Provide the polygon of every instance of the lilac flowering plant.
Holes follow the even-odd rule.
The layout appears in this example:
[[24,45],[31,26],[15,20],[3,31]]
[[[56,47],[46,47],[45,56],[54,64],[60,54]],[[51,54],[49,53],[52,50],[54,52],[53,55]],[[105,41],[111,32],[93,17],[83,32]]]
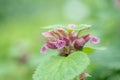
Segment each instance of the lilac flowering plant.
[[66,27],[68,27],[66,31],[64,28],[59,28],[52,30],[51,30],[47,32],[42,33],[43,36],[49,39],[45,42],[45,43],[43,47],[41,49],[41,53],[46,53],[48,48],[51,49],[58,49],[59,51],[59,55],[63,56],[67,56],[72,53],[76,51],[82,51],[82,50],[84,46],[87,42],[90,42],[94,44],[98,44],[100,40],[98,40],[100,39],[90,34],[87,34],[80,36],[79,35],[81,32],[82,31],[86,29],[89,29],[90,27],[90,25],[85,25],[87,26],[83,29],[76,32],[75,30],[74,32],[75,25],[73,24],[71,24]]
[[[44,57],[44,58],[41,56],[39,65],[34,74],[33,77],[34,80],[68,80],[83,80],[86,78],[84,77],[90,76],[89,74],[84,72],[84,71],[87,67],[89,65],[90,61],[86,53],[90,51],[93,52],[94,49],[88,47],[86,48],[85,49],[85,45],[89,42],[93,44],[98,44],[100,41],[100,39],[95,36],[94,36],[89,33],[82,35],[81,33],[85,30],[89,29],[92,26],[88,25],[81,25],[83,26],[81,29],[81,26],[77,26],[74,24],[69,24],[66,28],[62,28],[56,25],[57,28],[41,34],[47,39],[41,49],[41,53],[43,53],[47,56],[48,55],[44,53],[47,53],[52,56]],[[53,51],[49,51],[50,48]],[[78,27],[77,31],[76,28],[76,27]],[[55,53],[54,55],[51,53]],[[57,49],[57,53],[56,51]]]

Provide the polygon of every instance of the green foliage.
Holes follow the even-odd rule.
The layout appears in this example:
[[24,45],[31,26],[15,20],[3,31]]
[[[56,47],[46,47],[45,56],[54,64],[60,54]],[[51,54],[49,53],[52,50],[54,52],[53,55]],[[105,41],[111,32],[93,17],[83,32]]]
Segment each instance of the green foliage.
[[[47,58],[46,54],[44,57],[39,54],[39,50],[41,45],[43,44],[44,40],[41,36],[41,32],[46,31],[48,31],[43,27],[47,25],[60,24],[67,24],[71,23],[80,24],[89,24],[93,26],[91,30],[89,31],[94,35],[100,37],[101,41],[100,46],[106,46],[107,48],[108,49],[101,51],[102,50],[94,51],[94,55],[89,52],[93,52],[89,49],[85,50],[86,54],[88,51],[90,55],[92,67],[95,67],[93,68],[89,67],[91,72],[89,72],[92,77],[88,79],[91,80],[119,80],[120,70],[120,39],[120,9],[119,0],[51,0],[0,0],[0,80],[32,80],[31,76],[32,76],[33,73],[35,68],[39,62],[41,57],[45,59]],[[19,61],[19,59],[23,54],[27,54],[28,56],[27,62],[24,63]],[[87,7],[89,13],[87,15],[84,10],[84,6]],[[93,69],[99,67],[103,68],[100,70]],[[97,63],[98,66],[94,66],[92,63]],[[83,6],[79,5],[79,3],[85,5]],[[111,76],[107,74],[112,73]],[[102,66],[106,66],[105,68]],[[76,19],[74,17],[75,15]],[[108,48],[111,47],[113,48]],[[103,73],[105,72],[106,74]]]
[[119,75],[114,75],[109,77],[108,80],[120,80],[120,75],[118,74]]
[[[97,68],[93,70],[91,74],[92,74],[92,77],[87,80],[120,80],[120,76],[119,73],[120,75],[120,70],[116,70],[107,68],[108,67],[103,67],[99,65],[99,67],[97,67]],[[99,75],[99,76],[98,77],[98,75]]]
[[84,47],[82,51],[85,53],[90,54],[94,53],[96,51],[103,51],[107,49],[104,47]]
[[82,52],[74,52],[74,53],[68,56],[69,57],[64,57],[56,55],[50,57],[50,58],[43,61],[43,60],[44,59],[40,60],[39,66],[36,71],[34,75],[33,76],[33,80],[49,80],[47,79],[52,80],[71,80],[80,74],[85,70],[89,63],[89,59],[88,59],[87,55]]
[[[102,53],[98,51],[95,54],[91,55],[91,59],[104,66],[108,67],[108,68],[111,68],[111,69],[118,69],[119,70],[120,69],[120,54],[118,52],[120,51],[116,47],[112,47],[110,48],[110,47],[108,47],[109,48],[103,51]],[[96,57],[96,56],[99,56],[99,57]],[[109,49],[109,50],[108,49]]]
[[83,53],[84,52],[88,54],[92,53],[96,50],[95,49],[88,47],[84,47],[83,49]]
[[82,24],[81,25],[77,25],[74,30],[82,30],[89,29],[91,26],[92,25]]

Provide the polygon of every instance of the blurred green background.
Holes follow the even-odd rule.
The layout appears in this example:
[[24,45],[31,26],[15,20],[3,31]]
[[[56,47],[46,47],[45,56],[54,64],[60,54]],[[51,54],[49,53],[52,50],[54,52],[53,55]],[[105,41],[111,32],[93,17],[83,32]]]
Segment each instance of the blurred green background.
[[89,56],[91,60],[91,65],[89,66],[87,71],[93,76],[89,78],[86,79],[89,80],[120,80],[120,0],[0,0],[0,80],[32,80],[32,75],[34,72],[36,68],[39,63],[40,53],[39,51],[45,39],[41,37],[41,32],[46,31],[46,30],[41,29],[45,26],[57,24],[67,24],[71,23],[78,24],[89,24],[93,25],[91,32],[95,35],[101,38],[101,41],[100,46],[104,46],[108,48],[107,49],[103,51],[97,51],[91,55]]

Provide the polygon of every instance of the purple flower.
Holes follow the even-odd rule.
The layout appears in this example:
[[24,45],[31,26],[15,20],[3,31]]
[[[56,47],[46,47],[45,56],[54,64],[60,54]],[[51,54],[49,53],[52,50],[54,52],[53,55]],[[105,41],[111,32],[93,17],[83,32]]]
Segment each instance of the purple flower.
[[67,43],[63,40],[59,40],[58,38],[56,45],[57,48],[60,49],[64,48],[66,44]]
[[86,42],[87,42],[91,39],[91,35],[89,34],[85,35],[83,37]]
[[45,32],[41,34],[45,37],[52,37],[51,33],[49,32]]
[[56,42],[54,41],[47,41],[46,44],[47,47],[51,49],[57,49]]
[[74,29],[76,25],[74,24],[69,24],[68,27],[68,29]]
[[[84,29],[78,31],[74,31],[73,29],[75,26],[74,24],[70,24],[69,26],[68,24],[68,29],[66,30],[62,28],[58,28],[53,30],[51,30],[47,32],[42,33],[43,36],[47,38],[48,38],[48,39],[44,45],[41,49],[41,53],[46,53],[46,52],[48,48],[51,49],[58,49],[60,53],[60,55],[68,55],[73,52],[77,50],[81,50],[82,52],[82,49],[86,43],[90,41],[91,43],[96,44],[100,42],[99,38],[96,37],[89,34],[84,35],[80,36],[78,35],[82,32],[80,31],[83,31],[87,29],[89,28],[87,27]],[[70,30],[72,31],[69,31]]]
[[72,44],[74,40],[77,39],[77,33],[73,32],[72,31],[69,35],[69,39]]
[[94,44],[98,44],[100,41],[100,39],[94,36],[92,36],[90,40],[90,42]]
[[74,45],[75,49],[82,50],[82,49],[86,42],[84,38],[78,38],[80,39],[76,39]]
[[44,46],[42,46],[41,51],[41,53],[46,53],[47,52],[47,48],[44,44]]

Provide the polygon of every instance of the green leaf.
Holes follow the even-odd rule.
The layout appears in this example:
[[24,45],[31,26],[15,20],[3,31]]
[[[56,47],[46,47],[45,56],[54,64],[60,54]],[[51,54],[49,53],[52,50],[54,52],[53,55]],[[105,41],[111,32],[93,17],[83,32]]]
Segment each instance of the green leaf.
[[[56,24],[58,25],[54,25],[42,27],[42,29],[50,29],[63,28],[68,29],[68,32],[71,32],[72,30],[70,30],[66,27],[69,25],[64,25]],[[73,30],[81,30],[82,31],[90,28],[91,26],[92,25],[83,24],[79,24],[81,25],[76,25],[76,26]]]
[[83,53],[84,52],[88,54],[90,54],[94,52],[95,50],[95,49],[88,47],[84,47],[83,49]]
[[62,25],[57,24],[57,25],[46,26],[42,28],[45,29],[51,29],[62,28],[66,28],[64,27],[66,26]]
[[82,52],[75,52],[73,53],[67,57],[64,57],[56,55],[51,56],[50,58],[43,61],[41,60],[40,64],[35,72],[33,76],[33,80],[70,80],[74,78],[78,75],[82,73],[87,67],[89,63],[89,59],[87,55]]
[[94,47],[96,48],[90,47],[84,47],[82,51],[85,53],[90,54],[95,52],[93,51],[100,50],[105,50],[107,48],[103,47]]
[[82,24],[81,25],[77,25],[74,29],[75,30],[81,30],[81,31],[89,29],[91,26],[92,25]]
[[108,80],[120,80],[120,74],[116,74],[118,75],[113,75],[108,78]]

